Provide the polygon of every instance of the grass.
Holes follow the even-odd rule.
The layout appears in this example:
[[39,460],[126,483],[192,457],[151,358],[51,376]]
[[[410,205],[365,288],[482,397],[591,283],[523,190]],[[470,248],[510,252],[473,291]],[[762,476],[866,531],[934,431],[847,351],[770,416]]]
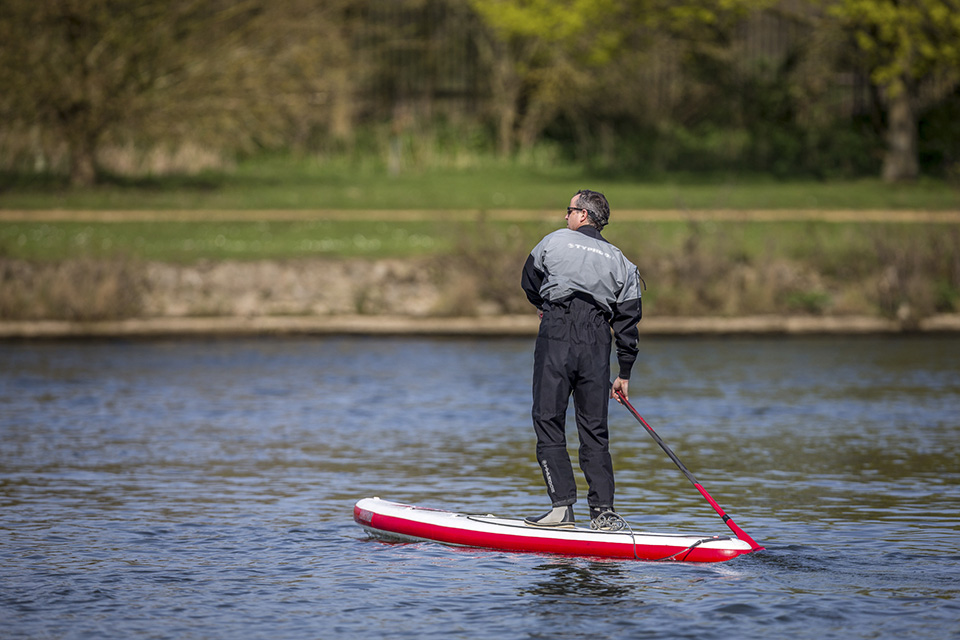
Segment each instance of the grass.
[[808,180],[779,181],[765,176],[708,176],[672,175],[654,181],[590,173],[573,166],[481,160],[466,168],[438,168],[424,171],[410,170],[393,177],[375,165],[323,162],[308,158],[274,157],[242,162],[234,172],[135,179],[117,178],[87,189],[71,189],[58,177],[0,176],[0,209],[163,210],[268,210],[313,209],[336,210],[486,210],[501,209],[562,210],[571,194],[581,187],[604,191],[614,211],[632,209],[773,209],[913,210],[936,211],[960,209],[960,191],[943,180],[924,179],[909,185],[887,185],[877,179],[831,182]]
[[140,222],[94,223],[63,222],[49,223],[0,223],[0,256],[33,260],[52,261],[75,258],[93,258],[106,259],[119,257],[187,263],[205,259],[222,260],[285,259],[307,257],[402,257],[446,252],[451,249],[457,232],[426,222],[374,222],[359,226],[346,221],[310,221],[248,222],[227,221],[223,222]]
[[[430,256],[463,253],[466,244],[479,251],[484,244],[500,252],[509,247],[528,251],[547,233],[562,226],[558,220],[368,220],[356,221],[337,219],[269,220],[86,222],[0,222],[0,257],[46,261],[73,259],[141,259],[181,263],[227,259],[231,260]],[[899,223],[837,223],[818,221],[736,222],[643,221],[621,220],[606,228],[603,235],[639,260],[645,255],[673,255],[704,251],[724,256],[730,262],[750,263],[776,256],[797,259],[814,256],[834,273],[848,268],[872,255],[878,238],[891,243],[913,241],[921,244],[956,229],[956,225]]]

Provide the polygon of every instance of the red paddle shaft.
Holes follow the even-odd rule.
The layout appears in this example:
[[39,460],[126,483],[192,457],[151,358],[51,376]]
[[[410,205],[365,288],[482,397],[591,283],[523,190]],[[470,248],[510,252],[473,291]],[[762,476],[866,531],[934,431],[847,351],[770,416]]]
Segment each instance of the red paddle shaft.
[[630,403],[620,390],[616,390],[617,398],[643,426],[707,501],[721,517],[728,527],[733,531],[737,538],[748,543],[753,551],[764,549],[747,534],[728,516],[714,499],[708,493],[668,446],[649,425]]

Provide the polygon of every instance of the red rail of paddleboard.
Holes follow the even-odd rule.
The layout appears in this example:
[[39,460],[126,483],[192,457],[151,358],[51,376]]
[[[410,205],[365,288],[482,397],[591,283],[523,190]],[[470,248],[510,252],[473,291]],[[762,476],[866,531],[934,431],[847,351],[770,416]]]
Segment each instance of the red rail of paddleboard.
[[354,506],[354,518],[357,523],[370,529],[453,545],[517,552],[527,552],[611,558],[651,560],[668,560],[690,562],[717,562],[729,560],[749,551],[732,549],[707,548],[700,546],[689,549],[683,546],[636,544],[587,540],[569,538],[558,532],[542,536],[519,535],[502,532],[488,532],[456,527],[443,526],[401,517],[385,515]]

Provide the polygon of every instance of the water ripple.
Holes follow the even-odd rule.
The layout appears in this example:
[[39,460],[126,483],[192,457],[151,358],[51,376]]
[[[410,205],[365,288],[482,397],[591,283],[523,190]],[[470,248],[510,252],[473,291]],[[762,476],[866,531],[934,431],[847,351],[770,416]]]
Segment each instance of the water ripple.
[[[450,548],[428,543],[394,544],[373,540],[350,521],[353,501],[369,495],[465,511],[518,516],[541,512],[545,503],[529,422],[530,340],[315,339],[0,344],[0,604],[6,637],[189,638],[579,638],[597,635],[652,638],[939,638],[960,619],[960,558],[952,544],[960,527],[960,386],[959,339],[793,339],[789,340],[651,340],[646,342],[631,395],[635,405],[737,523],[768,547],[765,552],[717,565],[655,564]],[[620,511],[639,529],[727,534],[724,524],[632,418],[613,404],[610,412]]]

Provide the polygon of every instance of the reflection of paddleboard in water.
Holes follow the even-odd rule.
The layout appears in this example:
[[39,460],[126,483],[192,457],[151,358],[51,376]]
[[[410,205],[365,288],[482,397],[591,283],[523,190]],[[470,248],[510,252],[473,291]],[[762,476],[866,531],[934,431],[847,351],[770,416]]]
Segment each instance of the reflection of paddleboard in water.
[[713,562],[725,561],[757,549],[748,543],[730,536],[700,537],[696,536],[634,532],[628,529],[616,531],[598,531],[583,527],[561,528],[529,526],[521,520],[501,518],[490,515],[469,515],[402,504],[376,498],[366,498],[357,502],[354,508],[354,520],[375,537],[406,542],[430,541],[459,546],[517,552],[528,552],[658,561]]

